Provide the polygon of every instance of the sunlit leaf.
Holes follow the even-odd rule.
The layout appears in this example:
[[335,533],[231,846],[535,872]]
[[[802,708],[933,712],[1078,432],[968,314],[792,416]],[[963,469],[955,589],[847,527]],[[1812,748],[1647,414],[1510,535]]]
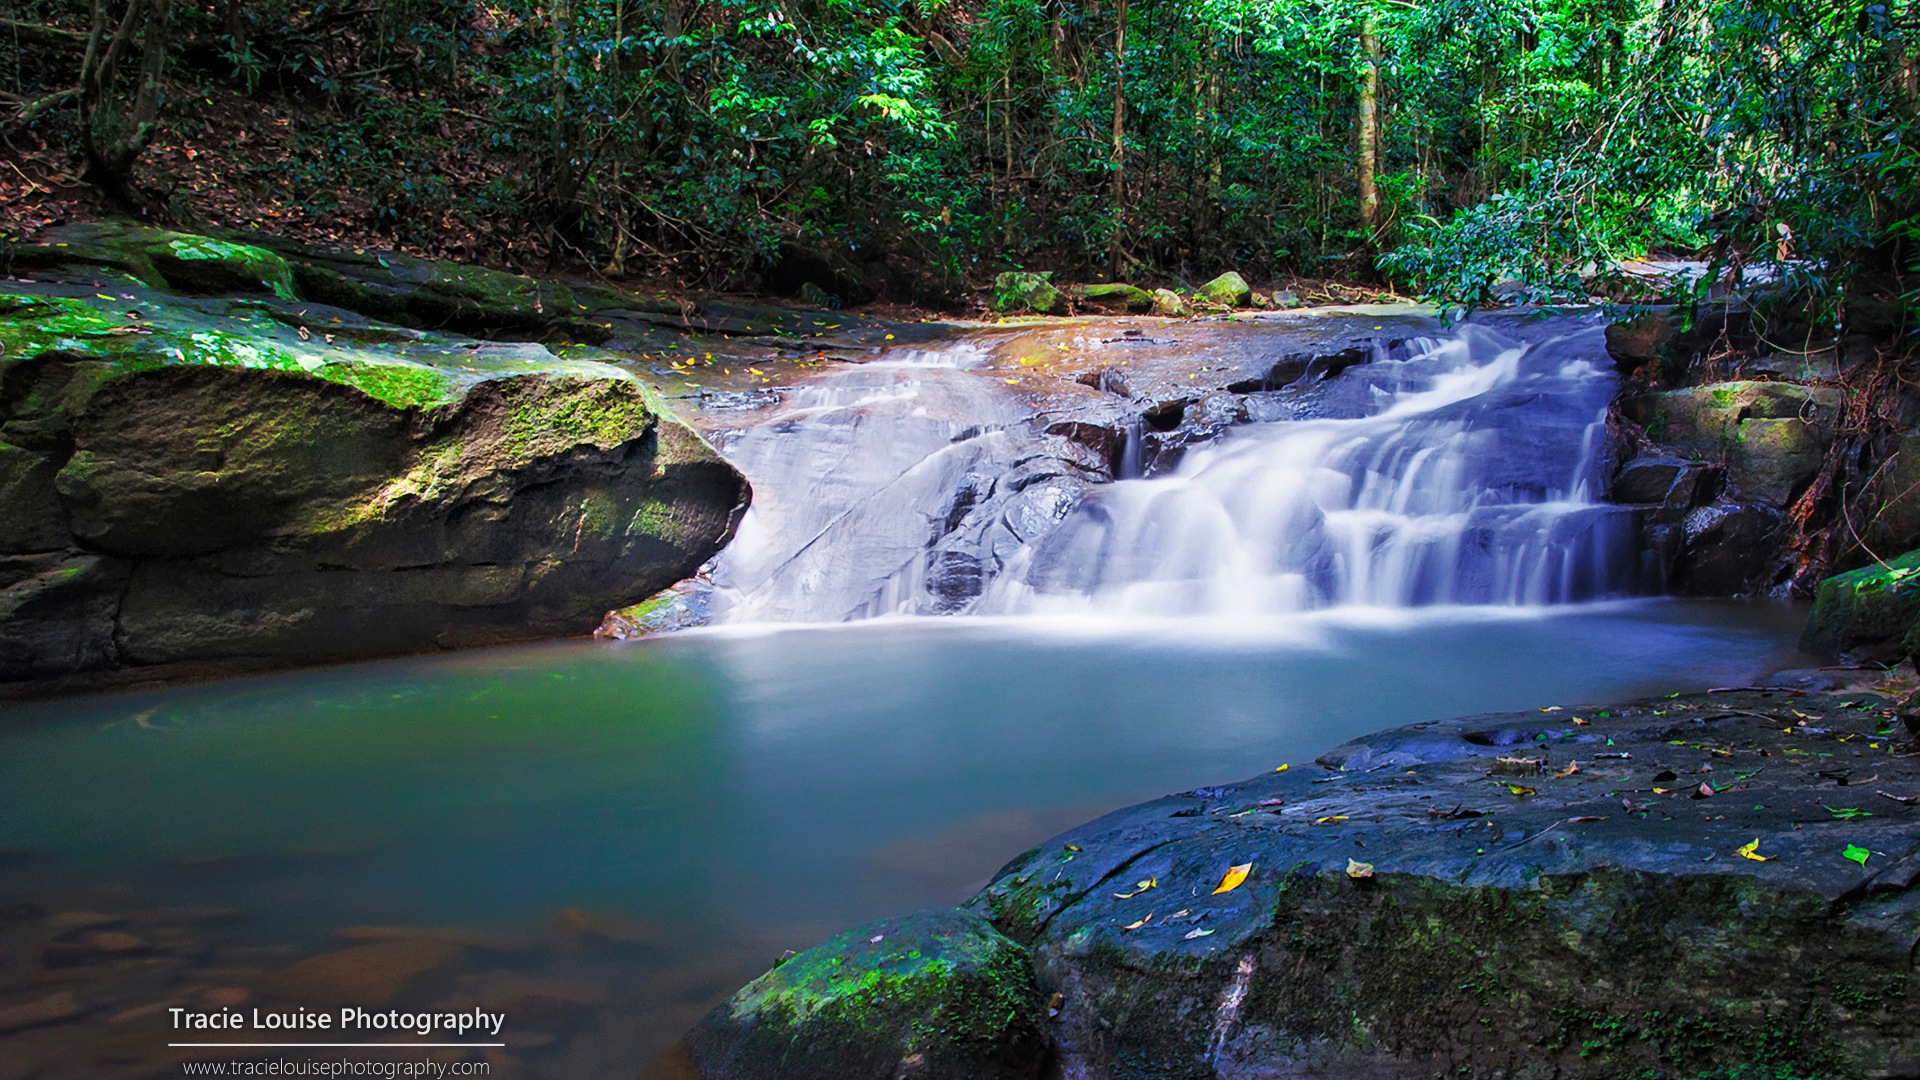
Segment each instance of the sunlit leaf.
[[1844,858],[1859,863],[1862,867],[1866,866],[1870,853],[1868,849],[1855,845],[1849,844],[1842,853]]
[[1219,885],[1212,891],[1213,895],[1229,892],[1239,887],[1247,880],[1253,865],[1252,863],[1233,865],[1225,874]]
[[1758,853],[1759,841],[1758,838],[1736,849],[1736,854],[1744,858],[1755,861],[1769,861],[1773,856],[1763,856]]

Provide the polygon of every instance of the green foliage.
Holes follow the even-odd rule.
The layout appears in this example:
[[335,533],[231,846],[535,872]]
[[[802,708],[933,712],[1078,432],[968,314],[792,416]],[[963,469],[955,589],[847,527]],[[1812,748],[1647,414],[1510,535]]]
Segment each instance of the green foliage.
[[[431,0],[343,8],[245,0],[222,9],[180,10],[173,78],[216,76],[254,92],[325,104],[300,116],[286,168],[302,205],[415,242],[438,231],[531,235],[544,250],[611,263],[669,260],[682,277],[751,287],[757,270],[797,247],[850,274],[881,264],[911,268],[934,288],[1021,264],[1113,273],[1138,264],[1197,283],[1231,266],[1255,274],[1383,271],[1439,298],[1479,303],[1505,279],[1538,297],[1586,294],[1580,271],[1653,252],[1706,252],[1732,273],[1777,260],[1786,227],[1789,278],[1811,296],[1839,297],[1843,269],[1869,250],[1906,262],[1920,236],[1920,162],[1905,123],[1917,106],[1913,1],[1835,5],[1814,0],[1130,0],[1124,42],[1112,0],[509,0],[481,7]],[[1359,220],[1358,98],[1373,63],[1360,45],[1363,23],[1378,39],[1380,224],[1369,234]],[[74,31],[90,18],[78,0],[33,0],[23,12]],[[10,69],[18,101],[34,98],[25,71],[38,52]],[[112,74],[124,96],[132,69]]]

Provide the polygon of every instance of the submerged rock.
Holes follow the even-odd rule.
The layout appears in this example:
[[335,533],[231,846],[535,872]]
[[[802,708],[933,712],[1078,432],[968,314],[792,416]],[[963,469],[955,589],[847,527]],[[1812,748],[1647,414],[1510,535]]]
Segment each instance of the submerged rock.
[[181,672],[343,659],[590,630],[604,611],[690,576],[729,536],[747,496],[745,480],[631,374],[580,349],[564,357],[541,345],[502,345],[446,338],[367,322],[337,308],[269,299],[190,300],[139,286],[20,286],[0,298],[0,485],[10,499],[0,534],[0,687],[133,668]]
[[972,913],[944,909],[884,920],[850,930],[781,963],[708,1014],[685,1040],[701,1076],[751,1080],[1030,1080],[1039,1077],[1045,1054],[1045,1011],[1027,950]]

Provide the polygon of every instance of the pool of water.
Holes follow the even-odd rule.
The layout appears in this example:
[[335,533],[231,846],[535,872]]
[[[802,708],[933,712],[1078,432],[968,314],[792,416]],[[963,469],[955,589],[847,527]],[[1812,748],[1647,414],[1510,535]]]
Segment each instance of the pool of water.
[[[1119,805],[1300,762],[1362,733],[1438,716],[1597,702],[1744,682],[1805,660],[1791,650],[1803,612],[1786,606],[1660,600],[1548,609],[1337,610],[1267,622],[896,618],[834,627],[742,627],[624,645],[574,642],[389,662],[15,706],[0,711],[0,904],[30,901],[46,910],[208,904],[241,911],[240,942],[294,953],[329,948],[330,935],[347,926],[474,927],[549,943],[559,927],[600,920],[602,951],[548,947],[465,957],[464,968],[501,967],[594,978],[600,987],[576,1013],[541,1021],[543,1043],[514,1051],[529,1076],[630,1076],[706,1007],[779,956],[867,918],[960,900],[1006,860],[1047,836]],[[412,990],[434,1001],[450,993],[447,973]]]

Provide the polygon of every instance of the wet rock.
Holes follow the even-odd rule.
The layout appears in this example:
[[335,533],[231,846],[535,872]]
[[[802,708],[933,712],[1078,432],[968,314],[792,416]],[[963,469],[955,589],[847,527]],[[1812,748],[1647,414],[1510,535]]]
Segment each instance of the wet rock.
[[[1748,1065],[1761,1038],[1782,1069],[1799,1076],[1893,1076],[1920,1051],[1920,1007],[1908,999],[1909,947],[1920,934],[1920,897],[1911,889],[1920,808],[1886,798],[1841,824],[1827,806],[1866,804],[1836,795],[1833,776],[1859,772],[1898,794],[1920,774],[1887,738],[1887,711],[1786,689],[1678,696],[1603,710],[1537,711],[1425,723],[1357,740],[1293,770],[1132,806],[1060,836],[1016,859],[968,906],[1032,949],[1040,988],[1056,1014],[1048,1030],[1060,1073],[1088,1079],[1131,1076],[1143,1061],[1155,1076],[1431,1076],[1434,1061],[1465,1063],[1471,1076],[1707,1075]],[[1501,757],[1541,761],[1536,775],[1497,775]],[[1692,798],[1704,776],[1721,797]]]
[[1674,589],[1689,595],[1732,596],[1767,592],[1773,586],[1777,568],[1778,532],[1782,516],[1771,507],[1733,503],[1717,503],[1690,511],[1680,523],[1685,548],[1674,574]]
[[705,625],[712,616],[711,591],[704,582],[691,578],[634,605],[608,612],[594,632],[594,637],[609,640],[634,640],[653,635]]
[[1051,273],[1007,272],[998,275],[995,280],[993,298],[994,310],[1004,312],[1029,311],[1038,314],[1057,314],[1065,310],[1066,296],[1050,283]]
[[1241,275],[1234,271],[1227,271],[1199,287],[1195,292],[1195,299],[1204,304],[1229,307],[1246,307],[1251,303],[1252,289]]
[[63,990],[19,1004],[8,1007],[0,1007],[0,1033],[24,1028],[56,1023],[75,1018],[86,1011],[74,993]]
[[463,954],[461,948],[447,943],[414,939],[367,944],[310,957],[265,978],[260,989],[270,995],[314,1007],[355,1005],[373,1008],[391,1004],[414,983],[457,962]]
[[705,1017],[686,1040],[700,1075],[735,1080],[853,1080],[1038,1078],[1045,1053],[1045,1004],[1034,984],[1028,952],[976,915],[949,909],[883,920],[845,932],[791,958],[748,985]]
[[1920,550],[1910,551],[1884,564],[1875,564],[1827,578],[1819,584],[1800,644],[1805,649],[1826,654],[1877,646],[1906,658],[1920,652]]
[[1183,297],[1170,289],[1160,288],[1153,291],[1151,312],[1156,315],[1168,317],[1183,318],[1192,315],[1192,308]]
[[295,297],[291,268],[280,255],[255,245],[115,221],[104,221],[62,227],[48,233],[49,244],[36,248],[12,248],[8,253],[15,264],[25,267],[77,264],[109,267],[124,271],[152,287],[167,288],[190,295],[212,295],[226,293],[266,293],[289,299]]

